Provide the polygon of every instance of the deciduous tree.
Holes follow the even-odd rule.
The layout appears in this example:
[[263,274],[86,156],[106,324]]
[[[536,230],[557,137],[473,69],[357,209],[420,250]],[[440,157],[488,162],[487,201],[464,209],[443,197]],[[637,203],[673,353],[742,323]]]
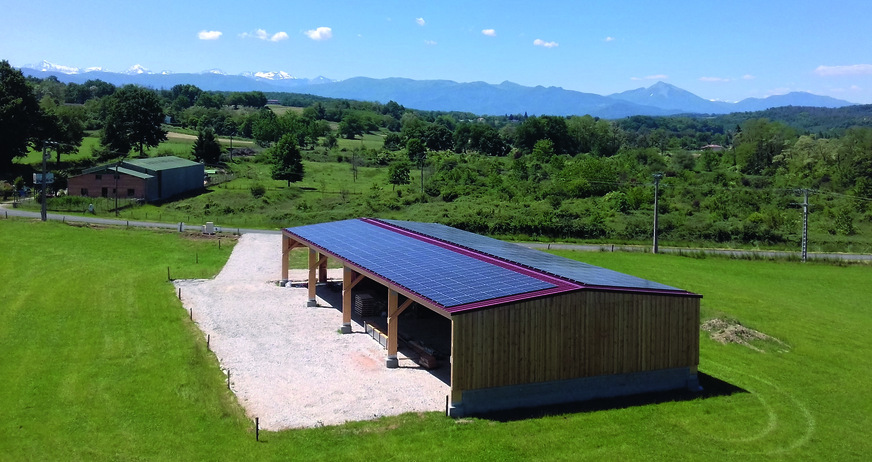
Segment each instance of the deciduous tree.
[[272,173],[272,178],[278,180],[286,180],[289,187],[291,182],[302,181],[304,174],[304,170],[302,162],[302,157],[294,136],[291,134],[284,134],[273,148],[272,156],[273,160]]
[[406,147],[409,160],[420,166],[424,161],[426,154],[426,148],[420,139],[416,138],[412,138],[407,141]]
[[392,163],[389,168],[389,182],[392,186],[392,189],[395,190],[396,186],[410,184],[411,180],[409,163],[404,161]]
[[40,131],[40,138],[57,142],[53,148],[56,153],[56,162],[60,163],[60,154],[68,154],[77,152],[84,137],[84,126],[86,118],[84,106],[59,105],[50,97],[46,95],[40,103],[42,113]]
[[348,112],[343,117],[339,125],[339,131],[340,135],[347,139],[353,139],[358,135],[362,135],[364,132],[364,128],[363,123],[359,115],[353,112]]
[[107,114],[101,137],[101,143],[115,152],[126,153],[135,147],[142,157],[146,147],[154,147],[166,139],[166,134],[161,125],[164,119],[164,113],[158,96],[154,91],[134,85],[126,85],[107,98]]
[[14,157],[20,157],[26,155],[28,144],[33,142],[38,133],[40,117],[40,108],[32,90],[26,83],[24,76],[19,70],[13,68],[8,61],[4,60],[0,62],[0,167],[6,171],[10,168]]

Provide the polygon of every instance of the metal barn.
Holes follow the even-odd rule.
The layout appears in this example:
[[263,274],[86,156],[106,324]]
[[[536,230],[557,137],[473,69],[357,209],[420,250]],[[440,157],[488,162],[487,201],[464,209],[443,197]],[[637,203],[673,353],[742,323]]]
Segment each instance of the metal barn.
[[351,332],[352,290],[362,280],[371,279],[387,290],[386,367],[396,367],[400,316],[413,302],[450,320],[450,411],[453,416],[683,388],[697,389],[699,303],[701,296],[687,291],[438,224],[376,219],[356,219],[284,229],[282,248],[282,278],[287,280],[289,252],[296,247],[308,247],[309,305],[316,305],[316,281],[326,281],[326,259],[335,257],[343,266],[342,302],[343,333]]
[[175,196],[203,189],[205,172],[203,164],[173,156],[165,156],[151,158],[123,160],[117,163],[102,165],[87,169],[80,175],[69,177],[68,188],[70,194],[88,197],[115,197],[143,199],[147,201],[160,201],[169,199]]

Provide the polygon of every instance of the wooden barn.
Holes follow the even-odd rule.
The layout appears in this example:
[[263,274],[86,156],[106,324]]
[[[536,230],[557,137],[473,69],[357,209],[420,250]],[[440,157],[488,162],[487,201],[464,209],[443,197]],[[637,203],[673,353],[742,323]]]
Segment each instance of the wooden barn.
[[697,389],[700,295],[665,285],[438,224],[376,219],[356,219],[284,229],[282,251],[282,278],[287,280],[289,252],[298,247],[308,248],[309,276],[309,305],[316,305],[316,281],[326,279],[326,259],[335,258],[344,266],[341,332],[351,332],[352,290],[363,280],[375,281],[387,292],[386,367],[397,367],[398,334],[403,327],[402,312],[415,304],[450,320],[450,411],[453,416],[675,389]]

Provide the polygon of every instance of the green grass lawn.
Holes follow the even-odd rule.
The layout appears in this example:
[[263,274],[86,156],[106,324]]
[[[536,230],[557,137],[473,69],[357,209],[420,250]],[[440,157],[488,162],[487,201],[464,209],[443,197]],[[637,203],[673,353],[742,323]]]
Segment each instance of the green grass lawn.
[[0,307],[0,460],[105,460],[109,459],[238,460],[353,460],[384,458],[391,460],[863,460],[872,450],[868,435],[872,404],[867,385],[872,382],[872,306],[869,302],[871,267],[610,253],[565,253],[561,254],[701,293],[704,317],[727,316],[788,343],[787,352],[765,346],[762,353],[737,345],[722,345],[701,336],[701,371],[747,392],[510,421],[446,418],[438,412],[411,414],[332,427],[261,433],[261,443],[254,442],[253,425],[226,389],[216,358],[206,350],[202,334],[192,325],[165,273],[169,265],[175,278],[208,277],[216,273],[230,253],[231,246],[168,232],[81,227],[24,220],[0,220],[0,252],[5,257],[0,274],[5,286]]
[[[82,141],[81,145],[76,153],[66,154],[61,154],[61,159],[62,163],[66,163],[90,159],[94,148],[98,148],[100,144],[99,132],[88,132]],[[41,168],[42,156],[42,150],[29,149],[26,156],[22,157],[14,158],[14,163],[25,165],[31,165],[35,168]],[[49,169],[55,168],[56,154],[54,150],[50,150]]]
[[[237,179],[211,187],[203,194],[157,206],[150,204],[133,206],[119,211],[119,219],[169,222],[202,223],[210,221],[227,228],[256,228],[271,229],[372,214],[359,206],[361,197],[371,194],[373,186],[387,183],[387,170],[383,168],[359,167],[356,181],[348,163],[335,163],[303,162],[307,173],[303,180],[288,187],[286,182],[271,179],[269,163],[245,162],[237,165]],[[71,209],[67,199],[49,199],[49,210],[53,212],[82,214],[89,202],[94,203],[97,216],[115,217],[113,199],[96,198]],[[258,199],[252,196],[251,190],[256,184],[266,187],[266,194]],[[39,210],[39,204],[33,201],[22,204],[22,209]],[[389,194],[389,189],[381,193]]]
[[348,151],[350,151],[356,148],[373,149],[380,150],[384,145],[384,134],[379,132],[374,133],[365,133],[359,137],[351,140],[340,137],[337,140],[337,146],[340,150],[344,148]]

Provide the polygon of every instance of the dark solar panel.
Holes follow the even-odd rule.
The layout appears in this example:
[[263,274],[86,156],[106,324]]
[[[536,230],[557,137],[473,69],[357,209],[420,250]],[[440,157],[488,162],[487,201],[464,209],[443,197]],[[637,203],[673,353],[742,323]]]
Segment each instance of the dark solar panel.
[[445,307],[449,307],[556,287],[553,284],[522,274],[359,220],[342,221],[288,228],[290,232],[347,260],[427,298]]
[[587,285],[607,286],[629,288],[665,290],[682,290],[662,284],[547,253],[443,225],[435,223],[427,223],[393,220],[381,220],[389,224],[493,256]]

